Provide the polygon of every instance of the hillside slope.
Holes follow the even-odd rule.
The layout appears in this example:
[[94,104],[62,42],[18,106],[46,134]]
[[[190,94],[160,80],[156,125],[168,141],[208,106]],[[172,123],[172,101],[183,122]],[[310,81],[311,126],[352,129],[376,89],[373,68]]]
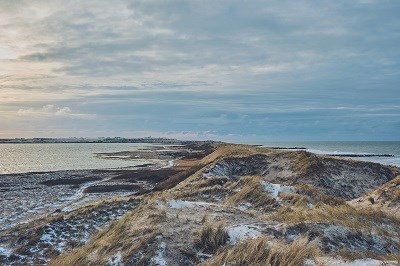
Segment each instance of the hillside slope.
[[389,213],[393,213],[395,215],[400,216],[400,176],[397,177],[388,182],[376,189],[364,195],[349,202],[353,206],[358,207],[362,207],[378,209]]

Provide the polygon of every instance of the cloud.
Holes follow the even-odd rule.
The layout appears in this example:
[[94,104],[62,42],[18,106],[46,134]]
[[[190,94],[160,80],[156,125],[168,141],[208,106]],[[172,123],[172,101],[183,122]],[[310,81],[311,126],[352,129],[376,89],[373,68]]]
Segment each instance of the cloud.
[[[395,132],[400,130],[397,115],[400,111],[396,106],[400,99],[398,88],[400,81],[399,21],[400,3],[393,1],[321,1],[317,3],[307,0],[295,1],[243,1],[239,0],[205,1],[162,0],[70,1],[5,1],[0,2],[0,124],[11,133],[16,129],[37,130],[22,119],[10,119],[12,113],[16,118],[37,117],[45,118],[39,127],[67,132],[70,128],[90,132],[109,132],[106,128],[113,128],[116,135],[120,132],[213,132],[215,136],[231,134],[251,136],[255,135],[295,137],[328,138],[334,130],[336,138],[348,138],[348,125],[357,125],[361,137],[367,138],[376,134],[385,138],[398,138]],[[50,123],[49,120],[68,116],[70,123]],[[371,125],[384,129],[384,133],[373,130]],[[96,115],[96,121],[86,121]],[[54,107],[46,106],[49,101]]]
[[23,108],[18,110],[17,113],[18,116],[27,117],[41,118],[52,117],[59,117],[83,119],[91,119],[95,118],[95,115],[91,114],[74,113],[70,108],[65,106],[63,107],[58,107],[54,105],[50,104],[49,104],[39,108],[31,108],[23,109]]

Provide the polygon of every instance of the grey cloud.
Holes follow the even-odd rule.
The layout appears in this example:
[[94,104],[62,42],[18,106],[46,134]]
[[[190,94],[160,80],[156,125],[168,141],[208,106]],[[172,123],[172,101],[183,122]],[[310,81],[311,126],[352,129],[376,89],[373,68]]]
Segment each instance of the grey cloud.
[[[264,134],[270,136],[299,131],[299,136],[321,137],[330,132],[337,137],[348,138],[350,129],[360,129],[359,136],[368,136],[373,132],[386,138],[394,138],[396,129],[400,130],[397,115],[400,111],[395,105],[400,99],[398,91],[400,53],[397,47],[400,40],[398,32],[400,4],[395,1],[250,1],[163,1],[159,0],[121,1],[60,1],[46,8],[48,1],[32,2],[1,1],[0,14],[5,14],[7,18],[2,24],[0,41],[8,47],[14,47],[19,41],[26,46],[16,59],[5,61],[11,64],[52,64],[51,74],[31,76],[7,75],[0,78],[0,87],[5,90],[34,90],[52,97],[57,92],[64,97],[49,100],[63,106],[70,106],[79,113],[96,113],[104,125],[127,131],[137,127],[145,131],[170,131],[172,126],[178,131],[213,131],[223,134]],[[35,100],[36,107],[26,98],[4,104],[17,110],[42,107],[45,101]],[[8,30],[19,32],[20,36],[7,35]],[[387,128],[386,133],[372,128],[379,126]],[[95,124],[80,126],[97,128]]]

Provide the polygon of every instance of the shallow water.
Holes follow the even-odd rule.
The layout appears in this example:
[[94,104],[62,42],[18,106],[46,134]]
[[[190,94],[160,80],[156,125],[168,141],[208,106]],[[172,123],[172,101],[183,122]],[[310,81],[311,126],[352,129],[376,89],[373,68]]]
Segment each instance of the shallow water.
[[65,170],[100,169],[129,167],[149,162],[142,160],[119,160],[103,159],[95,157],[93,153],[99,153],[125,151],[135,151],[151,144],[129,143],[58,143],[56,144],[0,144],[0,174],[20,173],[29,172],[41,172]]

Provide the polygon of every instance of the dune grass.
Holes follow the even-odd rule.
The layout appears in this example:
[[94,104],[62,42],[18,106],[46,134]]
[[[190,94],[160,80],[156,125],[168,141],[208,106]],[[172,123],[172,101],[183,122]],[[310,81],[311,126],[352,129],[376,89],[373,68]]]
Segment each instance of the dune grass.
[[305,238],[299,238],[287,245],[277,242],[271,243],[269,238],[256,238],[258,239],[253,239],[242,242],[234,246],[229,246],[214,257],[199,265],[206,266],[228,265],[235,266],[245,266],[249,265],[260,266],[268,265],[275,266],[296,266],[303,265],[306,259],[316,257],[319,253],[317,246],[317,241],[310,242]]
[[166,213],[155,209],[143,208],[139,207],[135,211],[124,216],[120,219],[115,221],[107,228],[94,235],[88,243],[84,246],[73,250],[70,254],[66,254],[58,257],[49,264],[54,266],[85,265],[105,265],[111,254],[115,254],[119,252],[123,254],[134,254],[149,244],[160,233],[157,225],[159,221],[165,219]]
[[298,189],[298,193],[309,197],[311,203],[315,204],[316,203],[321,203],[332,206],[337,206],[345,204],[345,200],[339,198],[332,195],[328,195],[322,192],[313,186],[312,185],[304,184],[300,184],[295,187]]
[[355,208],[345,204],[338,206],[334,206],[323,204],[319,204],[313,207],[301,206],[300,207],[286,206],[280,208],[275,212],[265,216],[267,220],[274,220],[290,224],[294,224],[307,222],[314,223],[326,223],[340,225],[354,229],[371,231],[384,235],[390,235],[394,233],[400,236],[400,233],[394,228],[400,228],[400,219],[394,215],[391,215],[375,209],[359,208]]
[[201,229],[199,233],[199,237],[196,241],[196,246],[198,247],[204,252],[214,253],[215,252],[221,247],[225,245],[229,239],[229,236],[225,227],[223,223],[218,223],[218,224],[214,226],[209,223],[206,223]]
[[247,177],[243,177],[239,180],[239,184],[240,190],[238,191],[227,199],[226,202],[228,205],[235,206],[239,205],[241,203],[246,202],[251,203],[253,207],[258,208],[265,209],[270,209],[276,205],[276,200],[272,196],[265,192],[261,184],[262,177],[256,176],[249,176]]
[[385,184],[375,191],[374,191],[376,195],[377,198],[394,205],[400,203],[400,189],[397,188],[400,186],[400,176],[397,176],[397,177]]

